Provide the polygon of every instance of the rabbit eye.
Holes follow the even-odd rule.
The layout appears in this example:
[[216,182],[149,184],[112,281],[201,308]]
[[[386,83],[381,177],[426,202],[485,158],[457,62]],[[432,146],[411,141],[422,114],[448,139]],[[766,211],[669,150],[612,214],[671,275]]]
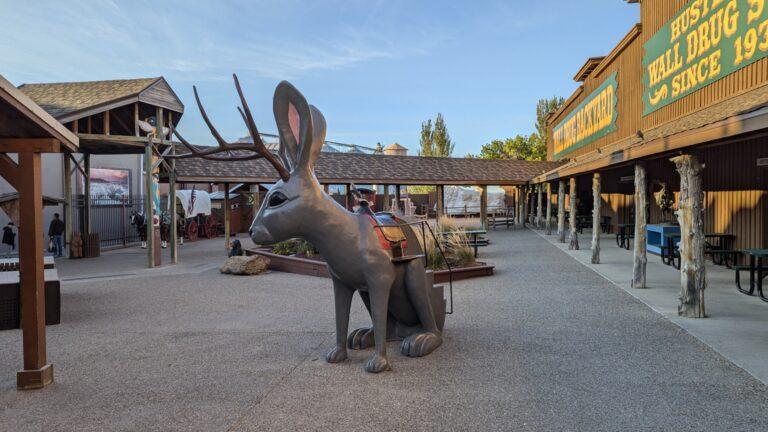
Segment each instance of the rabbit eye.
[[277,207],[288,201],[288,199],[283,193],[279,192],[274,192],[276,193],[272,194],[270,198],[268,203],[269,207]]

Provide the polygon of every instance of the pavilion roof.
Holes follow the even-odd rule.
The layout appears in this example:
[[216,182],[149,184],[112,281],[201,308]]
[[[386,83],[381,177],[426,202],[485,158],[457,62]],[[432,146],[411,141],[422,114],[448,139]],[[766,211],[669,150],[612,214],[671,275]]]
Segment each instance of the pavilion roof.
[[[561,162],[546,162],[515,160],[496,160],[461,158],[375,155],[356,153],[336,153],[324,152],[319,155],[315,168],[316,177],[323,183],[339,183],[425,185],[444,184],[467,185],[509,185],[524,184],[534,177],[560,166]],[[276,181],[279,177],[273,167],[263,159],[247,161],[223,162],[194,158],[177,160],[176,165],[177,178],[179,182],[195,183],[237,182],[248,183],[267,183]]]

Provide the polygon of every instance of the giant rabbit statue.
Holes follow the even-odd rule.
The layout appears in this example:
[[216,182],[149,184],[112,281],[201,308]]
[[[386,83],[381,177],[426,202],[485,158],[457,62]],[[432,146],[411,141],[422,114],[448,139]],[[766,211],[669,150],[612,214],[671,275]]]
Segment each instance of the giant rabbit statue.
[[[336,344],[326,355],[327,362],[338,363],[348,359],[348,348],[357,350],[375,347],[374,353],[365,366],[366,371],[376,373],[391,369],[387,356],[387,340],[402,340],[401,353],[411,357],[426,356],[441,345],[445,306],[441,287],[433,287],[431,275],[425,269],[421,247],[415,232],[392,214],[374,214],[365,201],[356,212],[350,212],[325,193],[314,173],[314,167],[325,141],[326,123],[320,111],[308,103],[303,95],[290,83],[283,81],[275,89],[273,108],[280,139],[279,151],[276,155],[268,150],[262,141],[236,76],[235,85],[243,107],[239,109],[254,143],[228,143],[223,140],[207,116],[195,89],[195,97],[202,116],[220,146],[206,150],[189,145],[178,133],[179,139],[190,151],[180,157],[201,157],[212,160],[226,161],[264,158],[274,167],[280,177],[263,202],[249,230],[253,242],[257,244],[271,244],[296,237],[304,238],[313,244],[327,263],[333,284],[335,302]],[[358,329],[347,335],[351,303],[356,290],[371,315],[373,327]]]

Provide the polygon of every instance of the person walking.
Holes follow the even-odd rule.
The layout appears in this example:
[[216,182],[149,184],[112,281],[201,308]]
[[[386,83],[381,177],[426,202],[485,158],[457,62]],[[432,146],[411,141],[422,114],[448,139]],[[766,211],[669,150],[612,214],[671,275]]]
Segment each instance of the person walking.
[[54,217],[49,226],[48,234],[54,246],[54,257],[63,257],[63,252],[62,237],[65,230],[65,226],[64,222],[60,219],[60,215],[55,212]]
[[13,232],[14,224],[13,222],[9,222],[8,225],[3,228],[3,232],[2,243],[10,246],[11,250],[9,252],[15,251],[15,242],[16,234]]

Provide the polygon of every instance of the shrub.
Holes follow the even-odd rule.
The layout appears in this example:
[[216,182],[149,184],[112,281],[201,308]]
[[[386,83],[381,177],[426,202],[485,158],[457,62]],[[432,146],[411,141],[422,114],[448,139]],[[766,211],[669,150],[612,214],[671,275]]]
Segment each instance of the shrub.
[[309,257],[317,256],[317,251],[311,243],[303,239],[294,238],[274,244],[272,247],[272,253],[279,255],[289,256],[290,255],[303,254]]

